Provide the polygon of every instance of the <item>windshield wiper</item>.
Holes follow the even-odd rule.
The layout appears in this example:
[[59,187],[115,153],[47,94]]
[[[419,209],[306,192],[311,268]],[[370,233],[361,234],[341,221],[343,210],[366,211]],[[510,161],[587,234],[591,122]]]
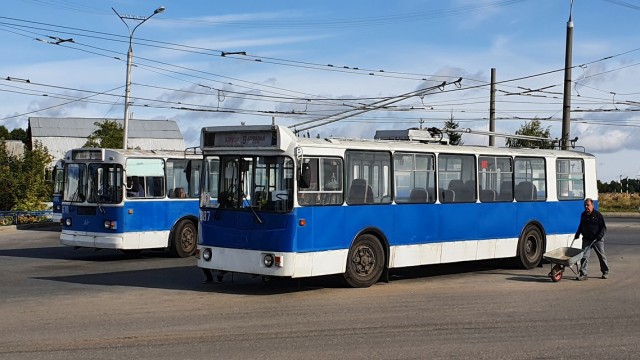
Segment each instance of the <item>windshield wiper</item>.
[[97,186],[93,180],[93,176],[90,175],[89,179],[89,183],[90,183],[94,194],[93,198],[95,199],[96,203],[97,206],[101,214],[105,215],[105,211],[101,205],[100,200],[99,201],[100,194],[98,193]]
[[[79,192],[79,186],[74,193],[72,195],[70,201],[69,199],[70,205],[73,205],[73,203],[79,200],[81,196]],[[73,207],[70,207],[70,211],[71,209]],[[82,199],[81,201],[83,201]]]
[[243,190],[241,193],[244,200],[247,201],[249,209],[250,209],[256,220],[258,224],[262,224],[263,222],[263,221],[259,216],[253,207],[251,203],[247,198]]
[[219,220],[219,213],[221,208],[223,207],[227,208],[228,207],[232,207],[233,200],[232,196],[233,184],[231,184],[227,190],[227,191],[220,192],[218,195],[218,206],[214,214],[214,218],[215,220]]

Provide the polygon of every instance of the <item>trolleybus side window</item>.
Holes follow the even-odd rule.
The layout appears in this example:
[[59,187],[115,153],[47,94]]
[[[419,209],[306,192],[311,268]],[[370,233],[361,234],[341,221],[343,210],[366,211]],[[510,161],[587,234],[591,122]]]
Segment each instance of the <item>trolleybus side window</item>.
[[395,199],[397,203],[432,203],[436,201],[435,190],[435,156],[431,154],[409,153],[394,153]]
[[198,197],[199,191],[199,186],[201,162],[192,160],[182,159],[168,159],[166,163],[167,169],[167,178],[168,198],[189,198]]
[[556,159],[556,166],[557,195],[559,200],[584,199],[584,165],[582,159]]
[[200,206],[205,207],[211,207],[216,203],[215,200],[218,196],[218,188],[219,180],[220,162],[217,157],[205,157],[204,164],[204,168],[202,193],[200,197]]
[[126,170],[127,180],[126,185],[127,193],[127,197],[134,198],[150,198],[165,197],[165,185],[164,181],[165,173],[164,159],[149,159],[131,158],[126,160]]
[[360,204],[391,203],[390,190],[390,169],[391,157],[389,152],[383,152],[347,151],[346,156],[347,170],[348,168],[347,179],[348,188],[347,195],[347,204]]
[[546,174],[545,159],[543,158],[515,157],[514,166],[515,171],[514,176],[514,193],[516,201],[542,201],[546,200]]
[[306,166],[310,175],[310,179],[308,187],[303,187],[301,183],[298,192],[298,200],[300,204],[304,206],[315,205],[338,205],[343,203],[343,161],[339,158],[304,158],[303,162]]
[[442,154],[438,156],[438,179],[440,199],[442,203],[476,202],[476,179],[475,156],[471,155],[451,154]]
[[489,156],[479,156],[478,161],[478,169],[479,197],[481,202],[513,201],[513,192],[512,185],[513,171],[512,167],[513,163],[511,157]]
[[187,181],[189,185],[189,189],[188,194],[189,197],[195,197],[195,198],[199,197],[200,189],[200,181],[202,170],[202,160],[190,160],[186,170],[187,177]]

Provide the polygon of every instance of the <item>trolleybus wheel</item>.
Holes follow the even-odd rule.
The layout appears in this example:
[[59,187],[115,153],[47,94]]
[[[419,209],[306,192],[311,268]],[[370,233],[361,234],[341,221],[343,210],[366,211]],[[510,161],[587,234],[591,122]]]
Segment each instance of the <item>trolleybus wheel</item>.
[[553,282],[558,282],[562,279],[563,273],[564,270],[562,266],[558,264],[557,264],[555,265],[554,265],[551,271],[550,276]]
[[195,225],[190,220],[182,220],[177,226],[173,235],[173,238],[170,250],[174,256],[183,257],[187,257],[193,255],[197,245],[197,230]]
[[518,243],[518,253],[517,260],[520,265],[526,269],[534,269],[540,262],[543,255],[544,242],[541,230],[535,225],[526,226]]
[[376,283],[379,279],[385,266],[385,253],[379,239],[372,235],[366,234],[358,237],[354,242],[349,251],[347,261],[344,277],[348,285],[358,288],[368,287]]

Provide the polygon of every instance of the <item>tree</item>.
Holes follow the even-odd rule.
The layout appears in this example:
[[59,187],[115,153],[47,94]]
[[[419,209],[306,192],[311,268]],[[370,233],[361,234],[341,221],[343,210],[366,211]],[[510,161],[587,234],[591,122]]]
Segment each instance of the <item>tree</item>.
[[24,143],[26,144],[28,139],[28,137],[27,133],[24,129],[20,128],[14,128],[10,133],[9,137],[13,140],[19,140]]
[[50,201],[52,194],[52,185],[45,180],[45,170],[52,160],[52,156],[48,152],[47,148],[36,142],[32,149],[25,149],[24,157],[10,156],[8,152],[4,140],[0,144],[0,211],[18,210],[22,211],[35,210],[44,210],[47,206],[43,204]]
[[[449,132],[448,135],[449,140],[449,144],[454,145],[462,145],[465,143],[461,140],[462,136],[460,133],[456,132]],[[459,127],[459,123],[454,121],[453,113],[452,115],[451,113],[449,120],[445,121],[444,126],[445,129],[456,129]]]
[[4,125],[0,125],[0,139],[10,140],[10,134],[8,130]]
[[[535,119],[522,125],[515,133],[517,135],[533,136],[537,137],[550,138],[550,132],[549,127],[543,129],[540,120]],[[507,147],[516,148],[533,148],[552,149],[554,144],[550,141],[526,140],[524,139],[508,138],[506,142]]]
[[94,124],[97,128],[88,138],[88,140],[83,147],[93,147],[102,148],[121,149],[123,146],[123,139],[124,131],[123,126],[112,120],[106,120],[103,122],[95,122]]

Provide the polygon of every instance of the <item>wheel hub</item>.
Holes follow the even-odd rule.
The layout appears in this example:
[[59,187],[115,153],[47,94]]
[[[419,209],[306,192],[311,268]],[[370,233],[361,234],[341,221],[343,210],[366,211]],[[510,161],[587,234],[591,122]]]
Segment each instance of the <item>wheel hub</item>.
[[194,235],[192,231],[186,230],[187,231],[183,231],[182,236],[181,242],[183,246],[183,249],[189,249],[194,243]]
[[356,272],[360,275],[366,275],[370,274],[376,262],[375,255],[371,248],[365,246],[361,246],[355,251],[353,256],[352,261],[355,267]]

